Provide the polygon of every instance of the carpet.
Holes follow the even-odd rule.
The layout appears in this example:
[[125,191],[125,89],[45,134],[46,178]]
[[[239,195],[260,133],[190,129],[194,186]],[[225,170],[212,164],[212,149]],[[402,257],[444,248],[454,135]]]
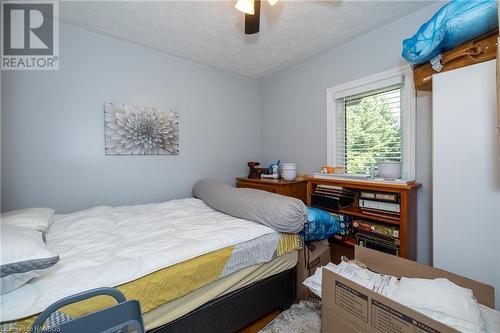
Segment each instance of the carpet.
[[275,319],[262,329],[259,333],[321,333],[321,302],[317,300],[311,300],[309,301],[302,301],[298,304],[294,304],[287,310],[279,314]]

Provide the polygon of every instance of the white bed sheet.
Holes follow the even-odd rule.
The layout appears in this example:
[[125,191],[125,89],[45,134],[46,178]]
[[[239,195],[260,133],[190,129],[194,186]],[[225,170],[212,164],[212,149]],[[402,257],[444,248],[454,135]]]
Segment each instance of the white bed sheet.
[[60,255],[61,260],[41,277],[33,280],[16,290],[0,297],[0,322],[9,321],[33,315],[40,312],[52,303],[66,296],[99,287],[112,287],[129,282],[158,270],[198,256],[259,237],[276,231],[263,225],[217,212],[198,199],[190,198],[155,204],[115,207],[101,206],[58,217],[47,233],[47,245],[50,250]]

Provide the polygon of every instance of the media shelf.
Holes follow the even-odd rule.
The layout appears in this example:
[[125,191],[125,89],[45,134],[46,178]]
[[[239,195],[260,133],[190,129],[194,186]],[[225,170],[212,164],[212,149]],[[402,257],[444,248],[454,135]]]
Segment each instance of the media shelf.
[[354,248],[354,247],[357,243],[356,237],[354,236],[349,236],[348,238],[344,240],[334,239],[334,242],[338,243],[343,244],[349,247]]
[[[415,182],[403,183],[391,183],[366,180],[352,179],[336,177],[331,179],[315,178],[309,177],[307,187],[307,205],[312,206],[312,195],[317,194],[316,189],[318,185],[324,185],[343,189],[353,194],[354,198],[353,205],[346,207],[337,207],[329,206],[328,203],[322,203],[320,208],[324,209],[333,213],[341,214],[351,216],[352,218],[361,220],[399,228],[399,255],[402,257],[415,260],[416,256],[416,225],[417,191],[421,185]],[[364,211],[359,207],[358,202],[361,193],[366,191],[377,193],[385,193],[397,195],[400,210],[399,215],[381,212],[376,213]],[[354,245],[358,243],[355,236],[351,236],[344,240],[339,240],[335,238],[329,239],[334,245],[332,248],[332,256],[338,262],[340,255],[346,255],[352,258]]]
[[359,207],[351,207],[347,208],[343,208],[336,211],[338,213],[360,218],[367,220],[371,220],[395,225],[400,225],[400,218],[387,214],[378,214],[376,215],[364,213],[362,211]]

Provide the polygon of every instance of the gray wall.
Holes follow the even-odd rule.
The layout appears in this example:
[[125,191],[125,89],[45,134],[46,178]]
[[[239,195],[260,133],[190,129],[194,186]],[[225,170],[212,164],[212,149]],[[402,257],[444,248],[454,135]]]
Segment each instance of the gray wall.
[[[262,159],[265,163],[278,159],[297,162],[299,171],[310,173],[318,170],[326,161],[327,152],[326,147],[327,128],[326,121],[326,92],[327,88],[394,68],[406,64],[400,55],[402,40],[411,36],[443,3],[431,5],[340,46],[328,52],[273,75],[262,81],[261,87],[262,119]],[[431,182],[430,161],[431,157],[429,135],[430,131],[429,96],[419,96],[419,103],[427,111],[422,114],[417,110],[418,123],[417,144],[417,179],[424,185],[419,194],[418,225],[418,260],[425,263],[430,263],[431,257],[431,203],[430,198]]]
[[[6,71],[2,73],[2,147],[2,211],[25,207],[38,206],[54,207],[58,212],[69,212],[95,205],[114,205],[153,202],[189,196],[193,183],[201,177],[216,177],[229,181],[247,172],[246,161],[260,158],[260,115],[259,82],[247,79],[184,60],[162,54],[63,24],[60,24],[60,71]],[[166,107],[180,113],[180,156],[104,156],[103,102]]]

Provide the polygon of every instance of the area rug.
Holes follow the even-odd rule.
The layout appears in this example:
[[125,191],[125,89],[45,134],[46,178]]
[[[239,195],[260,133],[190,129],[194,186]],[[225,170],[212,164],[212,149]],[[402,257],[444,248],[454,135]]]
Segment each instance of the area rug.
[[262,329],[259,333],[320,333],[321,329],[321,302],[316,300],[311,300],[309,301],[302,301],[298,304],[294,304],[287,310],[278,315],[275,319]]

